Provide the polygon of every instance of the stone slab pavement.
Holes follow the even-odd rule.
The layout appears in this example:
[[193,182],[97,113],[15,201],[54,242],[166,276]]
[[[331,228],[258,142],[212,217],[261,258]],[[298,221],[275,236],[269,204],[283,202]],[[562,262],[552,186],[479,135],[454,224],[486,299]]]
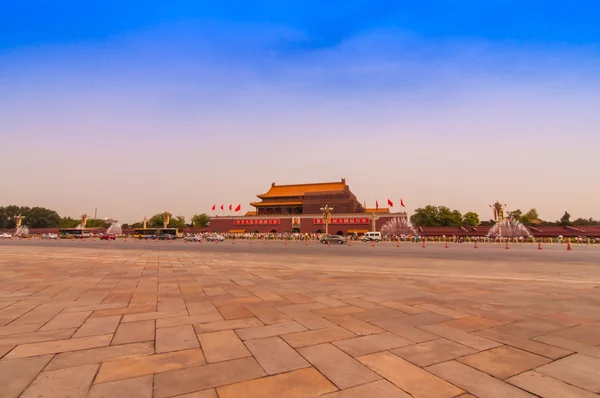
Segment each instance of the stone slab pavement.
[[27,397],[227,398],[238,397],[317,397],[340,398],[365,397],[597,397],[600,392],[600,260],[600,250],[573,261],[544,261],[534,249],[509,258],[501,250],[486,252],[485,257],[461,255],[455,250],[451,256],[419,257],[416,251],[404,259],[395,254],[349,256],[325,247],[308,256],[291,252],[190,250],[180,243],[176,251],[167,245],[133,248],[57,245],[0,245],[0,398]]

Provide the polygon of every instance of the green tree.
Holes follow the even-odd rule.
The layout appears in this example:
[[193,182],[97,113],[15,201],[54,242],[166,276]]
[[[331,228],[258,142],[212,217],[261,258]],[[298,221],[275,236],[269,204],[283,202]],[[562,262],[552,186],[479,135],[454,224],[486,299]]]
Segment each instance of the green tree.
[[526,225],[537,224],[541,221],[539,218],[538,211],[534,208],[533,208],[523,215],[522,216],[520,222]]
[[88,219],[86,223],[86,227],[91,228],[105,228],[109,226],[111,224],[101,219]]
[[23,216],[25,217],[23,224],[28,226],[30,228],[53,228],[57,227],[60,221],[60,217],[56,211],[40,207],[34,207],[23,212]]
[[[152,216],[148,221],[147,225],[150,227],[160,228],[164,226],[163,223],[163,213],[159,213]],[[186,226],[185,221],[185,217],[178,215],[179,216],[174,216],[170,218],[170,223],[169,221],[168,227],[173,228],[182,228]]]
[[438,208],[432,205],[428,205],[423,208],[417,208],[414,213],[410,218],[411,223],[416,226],[424,226],[426,227],[439,226],[438,212]]
[[570,221],[570,215],[566,210],[564,214],[561,218],[560,221],[560,225],[565,226],[567,226],[571,224]]
[[478,214],[473,212],[468,212],[463,215],[463,221],[462,219],[463,224],[475,227],[480,225],[480,219]]
[[191,220],[192,224],[195,228],[204,228],[208,227],[210,219],[209,215],[205,213],[200,213],[202,214],[197,214],[193,216]]
[[80,223],[80,220],[77,220],[70,217],[62,217],[59,222],[58,227],[61,228],[73,228],[77,227]]
[[514,221],[521,222],[522,222],[523,216],[523,212],[519,209],[515,209],[517,210],[509,211],[508,214],[507,213],[508,217],[509,218]]
[[462,225],[462,214],[457,210],[452,210],[444,206],[437,206],[429,205],[424,208],[420,208],[416,209],[414,214],[410,218],[412,224],[418,226],[458,226]]
[[595,220],[592,218],[587,219],[579,218],[575,220],[572,223],[573,226],[593,226],[600,225],[600,221],[596,220]]

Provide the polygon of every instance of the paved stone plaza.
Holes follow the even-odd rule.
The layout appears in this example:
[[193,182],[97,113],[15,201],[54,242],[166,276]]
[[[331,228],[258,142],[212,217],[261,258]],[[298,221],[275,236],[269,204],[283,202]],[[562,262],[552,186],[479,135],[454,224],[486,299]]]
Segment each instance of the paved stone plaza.
[[318,397],[338,398],[367,397],[597,397],[600,392],[600,247],[578,246],[568,253],[561,244],[538,251],[531,245],[516,246],[507,251],[500,245],[484,245],[475,251],[470,245],[431,245],[425,249],[416,244],[343,247],[274,243],[205,244],[121,242],[11,242],[0,242],[0,397],[94,397],[159,398]]

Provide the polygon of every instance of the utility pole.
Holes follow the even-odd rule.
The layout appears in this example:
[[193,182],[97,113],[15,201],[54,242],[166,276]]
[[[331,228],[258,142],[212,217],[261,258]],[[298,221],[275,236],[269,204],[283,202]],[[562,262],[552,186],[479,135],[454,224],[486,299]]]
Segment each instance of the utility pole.
[[94,219],[97,219],[97,207],[95,208]]

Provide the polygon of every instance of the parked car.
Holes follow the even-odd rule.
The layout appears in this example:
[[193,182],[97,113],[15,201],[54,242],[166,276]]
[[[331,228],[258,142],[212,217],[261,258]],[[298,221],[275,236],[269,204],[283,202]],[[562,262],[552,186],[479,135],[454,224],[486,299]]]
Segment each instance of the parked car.
[[177,238],[175,235],[167,234],[162,234],[155,236],[160,240],[173,240]]
[[1,233],[0,235],[0,239],[9,239],[13,236],[9,233]]
[[320,239],[320,242],[324,244],[331,243],[343,244],[347,242],[348,238],[338,235],[327,235],[329,236],[325,236]]
[[367,232],[362,236],[362,240],[363,242],[370,241],[374,241],[378,242],[382,240],[382,237],[381,232]]
[[41,236],[41,239],[58,239],[58,234],[54,233],[46,233]]
[[204,239],[209,242],[218,241],[222,242],[226,239],[221,235],[217,235],[219,234],[215,235],[208,236]]
[[100,234],[99,237],[100,240],[116,240],[116,235],[114,234]]
[[184,241],[189,242],[199,242],[203,239],[202,238],[201,236],[193,235],[192,236],[188,236],[184,237]]

